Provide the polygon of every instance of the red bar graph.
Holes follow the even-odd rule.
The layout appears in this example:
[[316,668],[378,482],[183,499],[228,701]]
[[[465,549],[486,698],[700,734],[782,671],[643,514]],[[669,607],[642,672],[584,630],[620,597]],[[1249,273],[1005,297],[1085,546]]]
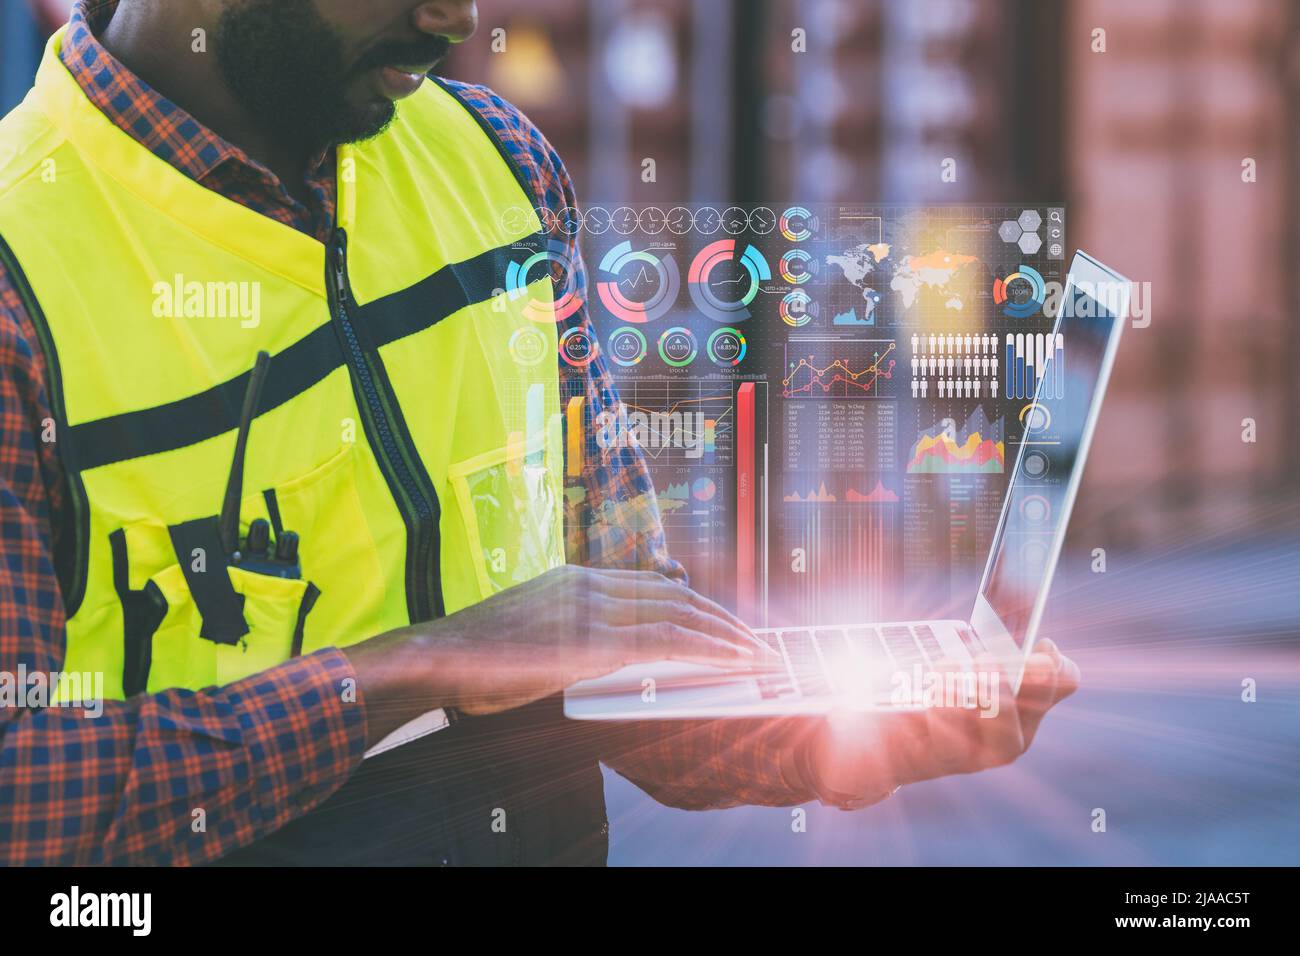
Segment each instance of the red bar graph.
[[755,385],[751,381],[739,385],[736,402],[736,444],[737,490],[736,529],[737,613],[743,619],[751,622],[755,620],[756,604],[755,570],[756,562],[755,546],[756,538],[756,493],[755,444],[756,434]]

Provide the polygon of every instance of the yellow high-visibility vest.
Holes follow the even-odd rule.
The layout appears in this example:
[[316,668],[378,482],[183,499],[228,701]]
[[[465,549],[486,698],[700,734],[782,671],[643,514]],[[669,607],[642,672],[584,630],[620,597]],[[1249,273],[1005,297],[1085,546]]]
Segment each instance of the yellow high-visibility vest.
[[[400,106],[394,125],[372,141],[338,149],[339,227],[327,245],[205,189],[134,141],[91,104],[59,60],[60,33],[49,44],[32,93],[0,125],[0,262],[16,280],[47,361],[53,437],[68,475],[76,534],[58,569],[68,613],[66,672],[103,672],[106,697],[225,684],[323,646],[345,646],[397,627],[456,611],[564,562],[557,341],[550,274],[527,265],[545,245],[527,186],[486,125],[448,88],[433,80]],[[271,548],[290,530],[300,537],[295,571],[223,548],[218,523],[255,356],[265,349],[271,364],[248,434],[238,521],[241,538],[257,518],[271,523]]]

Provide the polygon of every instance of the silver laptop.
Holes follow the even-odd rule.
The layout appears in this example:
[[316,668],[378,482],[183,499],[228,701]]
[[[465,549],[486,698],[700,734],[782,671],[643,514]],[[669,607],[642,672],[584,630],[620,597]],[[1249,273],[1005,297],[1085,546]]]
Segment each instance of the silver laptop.
[[565,712],[570,719],[627,720],[768,716],[824,713],[834,709],[915,709],[929,705],[917,687],[943,657],[973,676],[978,656],[992,657],[1017,693],[1041,617],[1128,309],[1130,282],[1080,250],[1073,259],[1052,334],[1045,336],[1005,335],[1007,353],[1018,374],[1037,377],[1020,417],[1024,433],[970,619],[842,624],[756,630],[757,637],[779,654],[783,667],[753,674],[673,661],[633,665],[603,677],[577,683],[566,691]]

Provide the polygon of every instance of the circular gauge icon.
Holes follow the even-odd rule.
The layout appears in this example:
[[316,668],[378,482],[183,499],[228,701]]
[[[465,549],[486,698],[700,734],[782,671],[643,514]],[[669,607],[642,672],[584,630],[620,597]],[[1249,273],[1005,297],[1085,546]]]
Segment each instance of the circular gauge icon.
[[634,232],[638,226],[638,213],[629,206],[623,206],[617,208],[612,215],[612,227],[618,234],[626,236]]
[[658,235],[665,227],[667,220],[666,214],[659,208],[651,206],[642,210],[638,218],[638,225],[642,232],[651,235]]
[[812,255],[803,249],[796,248],[785,253],[780,260],[779,271],[784,281],[792,285],[800,285],[806,283],[814,276],[816,269],[816,261]]
[[1045,478],[1049,471],[1050,465],[1048,457],[1042,450],[1034,449],[1026,452],[1021,463],[1021,470],[1026,477],[1032,479],[1040,479]]
[[805,326],[817,316],[819,311],[817,304],[801,289],[795,289],[784,297],[778,307],[779,313],[784,323],[793,328],[799,328]]
[[722,214],[722,227],[727,234],[735,236],[743,233],[749,226],[749,215],[742,207],[734,206],[725,210]]
[[675,368],[687,366],[693,362],[698,353],[698,343],[694,334],[687,328],[679,326],[667,329],[661,335],[658,341],[658,352],[665,364]]
[[566,206],[558,213],[559,229],[565,236],[574,236],[582,229],[583,223],[582,213],[576,207]]
[[682,206],[673,207],[667,214],[666,219],[668,229],[674,234],[679,236],[684,235],[694,227],[694,216],[690,209]]
[[760,251],[750,244],[740,251],[736,239],[727,238],[714,241],[695,255],[688,273],[688,285],[693,303],[699,311],[719,323],[732,324],[749,318],[751,314],[748,307],[759,292],[761,283],[770,281],[772,277],[770,265]]
[[601,206],[591,206],[586,209],[583,215],[583,226],[590,234],[601,235],[608,231],[611,225],[611,216],[610,211]]
[[509,340],[509,351],[514,361],[519,365],[525,367],[532,367],[541,363],[546,357],[548,351],[546,338],[539,329],[529,326],[516,329]]
[[1020,504],[1021,514],[1028,523],[1035,524],[1043,524],[1050,518],[1051,512],[1050,504],[1045,497],[1038,495],[1029,495]]
[[534,210],[541,224],[542,232],[547,235],[555,235],[560,231],[561,225],[559,218],[555,212],[548,207],[538,206]]
[[818,217],[805,207],[799,206],[792,206],[785,210],[780,218],[780,226],[782,234],[789,242],[802,242],[811,237],[818,229],[820,224]]
[[[575,271],[564,241],[552,238],[545,249],[534,252],[522,261],[511,261],[507,264],[505,291],[512,302],[526,297],[522,312],[530,320],[540,322],[563,322],[583,306],[584,300],[578,289]],[[540,297],[529,289],[532,284],[548,278],[552,289],[549,294]]]
[[1051,415],[1047,408],[1036,402],[1033,402],[1022,407],[1019,417],[1026,435],[1040,433],[1048,429],[1051,424]]
[[641,324],[654,321],[664,316],[674,306],[680,290],[680,278],[676,262],[671,254],[634,249],[630,240],[625,240],[608,250],[598,266],[597,292],[603,307],[623,322]]
[[1021,562],[1021,573],[1028,574],[1045,567],[1048,557],[1047,542],[1036,536],[1024,542],[1020,548]]
[[766,235],[776,228],[777,217],[774,211],[767,207],[757,207],[749,213],[749,228],[757,234]]
[[506,232],[515,235],[531,232],[532,211],[528,208],[519,206],[510,206],[501,215],[500,222]]
[[597,353],[597,346],[591,335],[585,327],[574,327],[569,329],[559,338],[559,349],[563,360],[572,367],[581,368],[591,364]]
[[706,341],[706,351],[711,361],[722,367],[733,367],[740,364],[747,352],[747,343],[743,334],[737,329],[730,327],[723,327],[715,330]]
[[624,326],[615,330],[609,337],[608,342],[609,353],[616,364],[625,367],[631,367],[640,363],[646,356],[648,348],[646,337],[637,329],[630,326]]
[[721,214],[713,207],[702,207],[695,212],[694,219],[694,226],[701,233],[705,235],[711,235],[717,232],[722,223]]

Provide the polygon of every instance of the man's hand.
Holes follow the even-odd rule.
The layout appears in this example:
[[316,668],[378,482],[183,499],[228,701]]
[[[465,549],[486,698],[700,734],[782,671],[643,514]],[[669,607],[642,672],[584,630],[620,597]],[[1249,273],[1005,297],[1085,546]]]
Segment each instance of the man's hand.
[[[1042,640],[1028,658],[1019,696],[1013,696],[1005,675],[998,675],[998,710],[996,716],[981,716],[981,710],[956,707],[933,707],[920,712],[832,714],[809,742],[801,764],[810,787],[825,799],[828,794],[864,806],[884,798],[901,785],[958,773],[969,773],[1010,763],[1027,750],[1046,711],[1077,689],[1080,677],[1076,664],[1062,655],[1051,640]],[[976,660],[976,672],[999,670],[995,661]]]
[[518,707],[559,691],[580,680],[602,676],[636,662],[670,660],[750,669],[775,656],[736,616],[683,585],[655,572],[599,569],[565,565],[447,617],[395,631],[347,648],[366,702],[372,743],[421,712],[451,705],[468,714],[484,714]]

